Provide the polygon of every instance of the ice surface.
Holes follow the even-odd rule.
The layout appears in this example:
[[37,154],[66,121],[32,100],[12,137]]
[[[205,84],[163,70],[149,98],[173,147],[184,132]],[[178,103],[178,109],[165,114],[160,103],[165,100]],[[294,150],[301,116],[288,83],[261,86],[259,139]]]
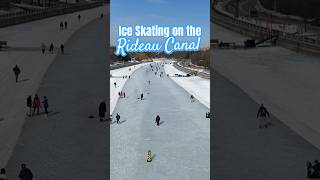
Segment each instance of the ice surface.
[[[0,94],[1,98],[0,103],[0,142],[1,146],[0,151],[0,167],[5,167],[14,147],[19,135],[25,119],[27,110],[26,105],[26,100],[27,96],[35,94],[47,69],[56,56],[57,52],[56,50],[54,54],[47,53],[43,55],[40,49],[41,43],[45,43],[48,47],[52,41],[57,49],[61,43],[65,43],[71,36],[77,30],[100,16],[101,12],[104,12],[106,7],[100,7],[73,13],[54,17],[17,25],[11,26],[4,28],[0,28],[0,40],[8,41],[9,50],[0,51]],[[14,76],[12,69],[16,64],[20,67],[21,71],[20,79],[20,83],[15,83]],[[64,21],[68,21],[68,30],[61,31],[59,27],[60,21]],[[80,12],[83,17],[79,23],[77,17]],[[68,46],[65,46],[66,57],[68,54]],[[69,72],[73,72],[71,68]]]

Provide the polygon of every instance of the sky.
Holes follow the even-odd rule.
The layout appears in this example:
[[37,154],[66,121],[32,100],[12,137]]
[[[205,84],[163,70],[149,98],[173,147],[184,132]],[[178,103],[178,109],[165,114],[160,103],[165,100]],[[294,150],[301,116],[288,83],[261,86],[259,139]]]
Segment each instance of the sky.
[[183,26],[187,25],[200,26],[202,29],[201,49],[202,48],[210,47],[210,0],[111,0],[110,6],[111,14],[110,25],[111,29],[110,33],[110,41],[111,45],[115,45],[118,29],[118,25],[125,25],[129,26],[140,25],[154,25],[156,24],[166,26]]

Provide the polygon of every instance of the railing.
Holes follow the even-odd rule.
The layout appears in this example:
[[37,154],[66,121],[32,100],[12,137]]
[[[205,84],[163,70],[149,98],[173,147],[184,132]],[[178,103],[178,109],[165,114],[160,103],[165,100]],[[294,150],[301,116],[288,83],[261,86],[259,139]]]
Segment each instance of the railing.
[[251,37],[257,37],[273,35],[277,36],[278,42],[281,44],[292,46],[293,49],[299,48],[303,50],[320,53],[320,40],[318,39],[312,38],[297,34],[292,34],[283,32],[278,30],[273,30],[275,29],[270,30],[269,28],[259,26],[236,18],[229,15],[216,10],[214,10],[214,14],[211,18],[211,21],[217,24],[232,30]]
[[64,14],[71,13],[78,11],[97,7],[103,5],[102,2],[93,2],[91,3],[79,4],[64,6],[66,7],[61,7],[49,8],[40,10],[36,10],[20,12],[3,15],[0,16],[0,27],[4,27],[8,26],[27,22],[35,20],[37,20],[50,17]]

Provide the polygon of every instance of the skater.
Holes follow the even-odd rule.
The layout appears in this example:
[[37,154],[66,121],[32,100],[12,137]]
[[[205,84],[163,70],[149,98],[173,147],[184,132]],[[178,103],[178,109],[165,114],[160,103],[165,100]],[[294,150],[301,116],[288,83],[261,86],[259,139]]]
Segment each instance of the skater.
[[1,168],[0,173],[0,180],[9,180],[7,179],[6,170],[4,168]]
[[120,116],[117,112],[116,119],[116,120],[117,125],[120,121]]
[[35,96],[33,100],[33,107],[34,109],[33,114],[34,116],[36,109],[37,111],[37,115],[39,115],[40,101],[40,100],[37,94],[35,94]]
[[143,93],[141,93],[140,98],[142,101],[143,99]]
[[123,92],[123,96],[125,99],[125,92]]
[[61,53],[64,54],[64,45],[62,43],[60,46]]
[[307,172],[307,177],[310,178],[314,178],[312,177],[313,175],[313,170],[312,163],[309,161],[306,162]]
[[61,20],[60,25],[60,30],[63,30],[63,22]]
[[191,102],[192,102],[196,101],[194,100],[194,96],[192,94],[190,97]]
[[15,79],[16,83],[18,82],[18,78],[21,72],[20,68],[16,65],[15,66],[13,69],[13,71],[15,75]]
[[116,82],[114,82],[114,85],[116,89]]
[[54,46],[53,43],[51,43],[49,49],[49,50],[52,54],[54,50]]
[[32,110],[32,97],[30,96],[28,96],[26,104],[27,104],[27,107],[29,110],[28,116],[31,117],[32,113],[31,114]]
[[149,86],[151,83],[151,81],[149,79],[148,82]]
[[267,128],[269,124],[266,119],[268,115],[268,118],[270,118],[270,115],[266,108],[265,108],[263,104],[260,105],[262,106],[260,106],[257,114],[257,118],[259,121],[259,128],[265,127],[266,128]]
[[44,111],[45,109],[45,114],[48,115],[48,106],[49,106],[47,97],[45,96],[44,95],[44,99],[42,103],[43,103]]
[[42,54],[44,54],[45,53],[46,47],[44,43],[43,42],[41,46]]
[[121,90],[120,92],[120,97],[124,96],[123,95],[123,92]]
[[118,93],[119,97],[121,97],[120,90]]
[[79,23],[81,19],[81,15],[79,13],[78,18]]
[[33,174],[30,169],[26,167],[26,164],[22,164],[21,166],[21,170],[19,174],[19,176],[20,180],[32,180],[33,178]]
[[129,74],[129,78],[130,80],[130,76]]
[[106,102],[104,101],[100,103],[99,108],[99,113],[100,121],[104,121],[106,110]]
[[156,117],[156,121],[158,127],[160,124],[160,116],[158,115]]
[[67,26],[68,24],[66,20],[64,23],[64,27],[66,31],[67,30]]

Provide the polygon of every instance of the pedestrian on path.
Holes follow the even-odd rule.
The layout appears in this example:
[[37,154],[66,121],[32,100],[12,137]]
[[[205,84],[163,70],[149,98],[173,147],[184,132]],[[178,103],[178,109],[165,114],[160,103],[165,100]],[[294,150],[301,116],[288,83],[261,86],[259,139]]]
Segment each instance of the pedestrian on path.
[[54,46],[53,43],[51,43],[49,49],[49,50],[52,54],[54,50]]
[[31,115],[32,109],[32,97],[30,96],[27,97],[27,103],[26,101],[27,107],[29,110],[28,116],[31,117],[32,113]]
[[6,170],[4,168],[1,168],[0,173],[0,180],[9,180],[7,179]]
[[48,106],[49,108],[48,100],[46,96],[44,96],[44,99],[42,103],[43,103],[44,111],[45,109],[45,114],[48,115]]
[[79,23],[81,19],[81,15],[79,13],[78,18]]
[[116,89],[116,82],[114,82],[114,85]]
[[117,112],[116,119],[116,120],[117,125],[120,121],[120,116]]
[[143,93],[141,93],[140,98],[142,101],[143,99]]
[[160,124],[160,116],[158,115],[156,117],[156,121],[158,127]]
[[104,15],[103,12],[102,14],[101,12],[100,19],[102,19]]
[[37,94],[35,94],[35,96],[33,100],[33,107],[34,109],[33,114],[34,116],[36,109],[37,111],[37,115],[39,115],[40,101],[40,100]]
[[61,30],[65,29],[63,27],[63,22],[61,20],[60,25],[60,30]]
[[21,169],[19,175],[20,180],[32,180],[33,178],[33,174],[30,169],[26,167],[26,164],[22,164],[21,167]]
[[41,46],[42,54],[44,54],[46,49],[46,46],[43,42]]
[[106,110],[106,102],[104,101],[100,103],[99,108],[99,113],[100,121],[104,121]]
[[257,118],[259,122],[259,128],[263,128],[263,127],[267,128],[268,126],[269,125],[270,125],[268,121],[267,122],[267,117],[270,118],[270,115],[268,111],[264,106],[262,103],[261,106],[260,106],[257,114]]
[[67,29],[68,24],[66,20],[64,23],[64,29],[67,30]]
[[123,92],[123,96],[125,99],[125,92]]
[[18,78],[21,72],[20,67],[19,69],[18,65],[15,65],[14,69],[13,67],[13,71],[15,75],[15,79],[16,83],[18,82]]
[[64,54],[64,45],[62,43],[60,46],[61,53]]

